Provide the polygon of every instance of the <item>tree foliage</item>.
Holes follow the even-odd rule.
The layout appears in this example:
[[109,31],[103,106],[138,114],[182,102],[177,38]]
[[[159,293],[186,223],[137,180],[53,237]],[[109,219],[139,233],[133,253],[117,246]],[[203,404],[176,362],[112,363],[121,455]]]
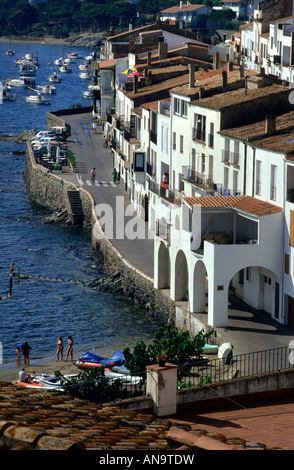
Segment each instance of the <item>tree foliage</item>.
[[143,341],[138,341],[132,353],[129,348],[125,348],[123,352],[125,359],[125,366],[133,373],[143,372],[146,366],[157,363],[157,357],[164,355],[167,361],[178,365],[182,365],[190,361],[199,359],[203,348],[207,340],[213,333],[213,329],[206,333],[203,330],[196,334],[194,338],[190,340],[190,335],[188,331],[180,333],[177,328],[169,325],[166,327],[160,327],[156,333],[154,341],[147,346]]

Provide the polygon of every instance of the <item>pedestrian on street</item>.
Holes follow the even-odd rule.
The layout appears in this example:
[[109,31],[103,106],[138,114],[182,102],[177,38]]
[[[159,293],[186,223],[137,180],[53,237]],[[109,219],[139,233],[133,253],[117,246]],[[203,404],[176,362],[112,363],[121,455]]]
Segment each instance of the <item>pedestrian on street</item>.
[[96,170],[94,166],[91,171],[90,176],[92,182],[94,185],[96,174]]
[[21,350],[23,354],[24,360],[24,364],[26,365],[30,365],[29,352],[30,354],[31,348],[29,345],[27,340],[25,340],[21,348]]
[[97,126],[96,121],[93,121],[92,126],[93,134],[96,134],[96,130]]
[[117,172],[115,168],[114,167],[112,174],[112,180],[115,184],[116,182],[117,176]]

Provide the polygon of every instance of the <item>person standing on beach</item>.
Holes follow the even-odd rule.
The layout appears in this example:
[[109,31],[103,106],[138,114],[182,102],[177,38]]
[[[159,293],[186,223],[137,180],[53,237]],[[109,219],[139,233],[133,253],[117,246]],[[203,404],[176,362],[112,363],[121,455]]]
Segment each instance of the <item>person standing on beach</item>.
[[63,341],[61,335],[58,339],[57,346],[57,361],[59,360],[59,356],[61,356],[61,360],[63,360]]
[[72,336],[69,336],[68,338],[67,349],[66,358],[65,362],[66,362],[70,354],[71,358],[71,362],[73,359],[73,341]]
[[31,347],[29,345],[27,340],[25,340],[21,348],[22,353],[23,353],[24,360],[24,364],[29,366],[30,364],[29,354],[31,350]]

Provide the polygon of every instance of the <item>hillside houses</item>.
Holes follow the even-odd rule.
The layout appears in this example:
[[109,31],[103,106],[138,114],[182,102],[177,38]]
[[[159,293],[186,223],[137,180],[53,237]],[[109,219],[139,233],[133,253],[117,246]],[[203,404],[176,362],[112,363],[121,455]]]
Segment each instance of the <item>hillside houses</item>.
[[[210,326],[226,327],[228,322],[228,295],[234,294],[253,307],[263,311],[282,324],[294,323],[294,187],[294,116],[290,97],[291,89],[288,83],[255,67],[247,68],[237,62],[219,63],[209,57],[209,45],[198,41],[185,43],[176,50],[161,40],[156,43],[157,48],[140,54],[128,52],[125,56],[110,59],[103,56],[97,66],[99,93],[97,116],[105,134],[111,142],[114,165],[120,176],[120,181],[137,211],[146,222],[150,231],[154,233],[154,288],[165,290],[173,301],[178,302],[192,315],[202,314]],[[138,72],[133,76],[125,72],[132,68]]]

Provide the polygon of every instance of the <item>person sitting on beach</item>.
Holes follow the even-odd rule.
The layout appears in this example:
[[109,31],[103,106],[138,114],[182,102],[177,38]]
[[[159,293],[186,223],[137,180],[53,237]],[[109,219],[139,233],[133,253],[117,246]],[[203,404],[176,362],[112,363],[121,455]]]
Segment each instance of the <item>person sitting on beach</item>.
[[61,356],[61,360],[63,360],[63,342],[62,337],[60,337],[58,338],[57,347],[57,361],[59,360],[59,356]]
[[19,381],[22,382],[26,382],[26,383],[30,381],[31,377],[26,373],[28,372],[26,372],[24,367],[22,367],[19,373]]

